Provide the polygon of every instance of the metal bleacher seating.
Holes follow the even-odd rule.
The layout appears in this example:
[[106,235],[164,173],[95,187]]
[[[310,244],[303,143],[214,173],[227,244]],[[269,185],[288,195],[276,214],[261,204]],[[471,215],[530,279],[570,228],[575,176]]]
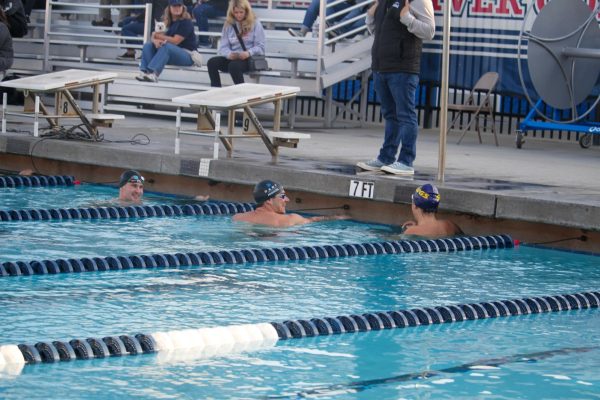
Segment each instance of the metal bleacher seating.
[[[116,58],[126,48],[142,49],[144,37],[132,38],[136,43],[124,45],[119,27],[94,27],[90,22],[98,17],[99,3],[48,0],[46,10],[34,10],[31,16],[30,34],[25,38],[15,40],[15,62],[11,71],[20,74],[34,74],[70,68],[110,71],[117,72],[119,77],[110,86],[105,101],[105,109],[111,111],[160,114],[173,114],[170,102],[171,98],[210,88],[206,67],[186,67],[168,66],[161,75],[158,83],[139,82],[134,79],[138,72],[137,61],[123,61]],[[318,36],[308,36],[301,42],[287,33],[287,28],[301,25],[308,2],[304,0],[256,0],[252,2],[255,13],[266,29],[267,45],[267,54],[270,70],[249,74],[246,82],[297,86],[301,88],[301,96],[321,98],[325,103],[325,125],[332,125],[334,107],[340,107],[357,115],[357,119],[362,120],[359,113],[333,101],[332,86],[338,82],[357,76],[366,84],[370,62],[370,51],[372,40],[363,27],[333,38],[328,38],[327,31],[335,29],[335,24],[320,16]],[[211,20],[211,31],[205,34],[219,40],[223,19]],[[121,7],[140,10],[146,8],[146,15],[151,15],[147,5],[110,6],[114,22]],[[216,53],[216,49],[199,49],[205,61]],[[365,8],[375,0],[357,1],[360,7]],[[224,85],[233,84],[224,73],[222,77]],[[359,108],[366,109],[366,104]]]

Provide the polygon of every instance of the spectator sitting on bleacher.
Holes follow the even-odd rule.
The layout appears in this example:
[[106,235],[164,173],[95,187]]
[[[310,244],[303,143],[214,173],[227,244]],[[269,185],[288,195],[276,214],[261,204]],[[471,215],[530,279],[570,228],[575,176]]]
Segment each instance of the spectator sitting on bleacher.
[[[126,17],[117,24],[121,29],[121,36],[142,36],[144,32],[145,12],[142,11],[138,14]],[[165,9],[168,5],[168,0],[149,0],[145,3],[152,3],[152,9],[151,30],[154,31],[155,20],[161,20]],[[125,60],[135,60],[135,50],[131,48],[128,48],[125,53],[117,57],[118,59]],[[132,40],[125,40],[125,43],[132,43]]]
[[[292,36],[300,38],[305,37],[307,33],[311,31],[312,27],[319,15],[320,9],[320,0],[312,0],[305,13],[305,16],[299,31],[289,28],[288,31]],[[338,35],[365,25],[365,18],[361,18],[354,22],[329,32],[330,37],[334,37]],[[349,0],[331,6],[326,8],[326,16],[340,12],[347,8],[356,5],[355,0]],[[359,15],[364,12],[363,8],[356,8],[342,16],[330,21],[340,23],[347,21]],[[327,0],[328,4],[333,3],[335,0]]]
[[13,62],[13,55],[14,57],[13,49],[12,38],[9,31],[7,19],[4,11],[0,8],[0,81],[4,78],[6,71],[12,66]]
[[[99,8],[99,20],[94,20],[90,23],[94,26],[113,27],[113,22],[111,16],[111,8]],[[100,5],[128,5],[132,4],[132,0],[100,0]],[[119,12],[119,20],[125,19],[129,14],[129,10],[126,8],[121,8]]]
[[[210,59],[207,64],[210,79],[212,87],[221,87],[221,83],[219,71],[230,73],[234,84],[239,84],[244,83],[243,73],[249,71],[249,65],[248,58],[254,55],[265,55],[265,34],[261,23],[257,20],[248,0],[232,0],[229,5],[227,16],[222,33],[221,42],[218,51],[219,55]],[[246,51],[244,51],[240,41],[243,39]],[[239,33],[239,35],[236,34],[236,28]]]
[[[224,17],[226,15],[228,4],[228,0],[198,0],[198,1],[193,8],[192,13],[196,21],[199,32],[209,32],[209,25],[208,18]],[[200,35],[198,41],[199,47],[213,47],[209,37]]]
[[169,0],[169,6],[164,10],[163,21],[167,29],[165,32],[153,32],[151,41],[146,43],[143,48],[140,66],[141,73],[135,78],[141,81],[156,82],[164,67],[168,64],[183,66],[188,66],[195,65],[191,55],[196,49],[197,45],[193,22],[190,15],[185,7],[182,0]]

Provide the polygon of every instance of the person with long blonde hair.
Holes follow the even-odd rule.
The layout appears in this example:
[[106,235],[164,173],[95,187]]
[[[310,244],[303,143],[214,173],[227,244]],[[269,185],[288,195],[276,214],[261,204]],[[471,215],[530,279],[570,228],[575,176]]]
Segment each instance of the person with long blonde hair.
[[[221,87],[221,82],[219,72],[229,72],[233,80],[234,84],[244,83],[243,73],[249,71],[249,63],[248,59],[253,55],[265,55],[265,34],[261,23],[257,20],[248,0],[232,0],[229,4],[226,20],[223,28],[220,46],[218,50],[218,56],[211,58],[207,64],[210,79],[212,87]],[[239,35],[235,32],[237,28]],[[241,41],[245,42],[243,47]]]
[[169,0],[169,6],[164,9],[163,20],[166,26],[166,31],[162,32],[154,31],[152,34],[151,40],[144,45],[140,65],[140,74],[135,78],[140,81],[157,82],[159,76],[167,64],[183,66],[189,66],[194,65],[194,61],[191,56],[192,52],[196,51],[197,45],[196,37],[194,31],[194,23],[182,0]]

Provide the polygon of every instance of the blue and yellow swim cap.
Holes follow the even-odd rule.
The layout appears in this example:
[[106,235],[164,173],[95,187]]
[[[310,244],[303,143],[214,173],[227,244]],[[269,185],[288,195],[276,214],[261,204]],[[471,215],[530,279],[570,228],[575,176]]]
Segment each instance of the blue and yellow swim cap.
[[259,206],[268,200],[276,196],[282,190],[282,186],[278,183],[270,180],[264,180],[258,183],[257,183],[254,189],[253,194],[255,201]]
[[430,184],[426,184],[421,186],[416,189],[412,196],[412,200],[415,205],[416,206],[426,211],[436,211],[438,207],[440,200],[440,195],[438,189],[434,185]]

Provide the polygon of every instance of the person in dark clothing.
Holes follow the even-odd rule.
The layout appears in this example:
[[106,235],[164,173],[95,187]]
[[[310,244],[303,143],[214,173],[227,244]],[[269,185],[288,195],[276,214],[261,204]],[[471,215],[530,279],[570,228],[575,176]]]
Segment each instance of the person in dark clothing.
[[[192,11],[192,14],[196,21],[199,32],[209,32],[209,25],[208,18],[224,17],[226,14],[228,6],[228,0],[199,0],[194,7]],[[209,47],[211,44],[209,37],[200,35],[198,42],[200,47]]]
[[154,31],[150,41],[145,44],[142,50],[142,55],[140,63],[140,75],[136,76],[136,80],[151,82],[158,82],[158,77],[161,73],[166,65],[191,66],[195,63],[191,53],[196,50],[197,44],[196,37],[194,33],[194,26],[190,15],[184,5],[183,0],[169,0],[169,5],[164,12],[163,18],[166,28],[166,32],[160,32]]
[[7,24],[10,34],[13,38],[20,38],[25,36],[28,32],[28,23],[23,4],[20,0],[0,0],[0,5],[6,16]]
[[7,19],[4,11],[0,9],[0,80],[4,79],[5,72],[12,66],[14,53],[13,50],[12,38],[10,34],[9,29],[7,25]]
[[[435,24],[433,6],[431,0],[379,0],[367,12],[367,26],[374,36],[372,51],[372,67],[375,90],[380,99],[382,114],[385,120],[385,132],[384,141],[377,158],[366,162],[356,163],[359,168],[370,171],[381,171],[398,175],[414,175],[413,161],[416,157],[416,143],[418,132],[418,125],[415,101],[415,96],[419,81],[420,64],[422,49],[422,40],[432,39],[435,33]],[[400,144],[402,145],[400,153],[396,159]]]
[[[144,31],[145,16],[145,12],[142,12],[136,15],[129,16],[120,21],[118,25],[121,29],[121,36],[142,36]],[[150,0],[145,3],[152,3],[152,10],[151,31],[154,31],[155,21],[161,21],[163,13],[168,4],[168,0]],[[118,59],[125,60],[135,60],[135,50],[132,48],[128,48],[123,54],[117,57]],[[129,40],[125,40],[125,43],[133,43]]]

